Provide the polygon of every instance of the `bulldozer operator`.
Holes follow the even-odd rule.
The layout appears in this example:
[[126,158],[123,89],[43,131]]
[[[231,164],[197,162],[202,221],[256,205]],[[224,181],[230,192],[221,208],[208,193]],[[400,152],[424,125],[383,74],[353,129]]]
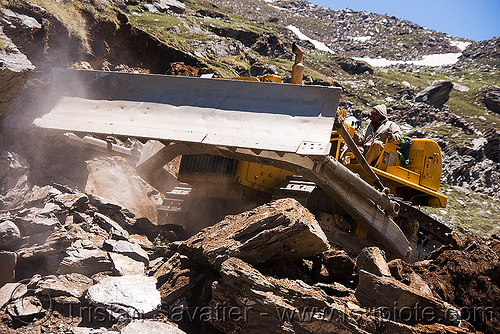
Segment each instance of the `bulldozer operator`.
[[383,150],[386,141],[392,142],[398,145],[402,142],[403,136],[401,129],[396,123],[388,120],[387,115],[387,110],[386,105],[382,104],[373,107],[371,111],[371,122],[365,131],[363,136],[359,136],[356,132],[353,138],[356,144],[362,146],[364,150],[364,155],[369,165],[370,164],[377,159]]

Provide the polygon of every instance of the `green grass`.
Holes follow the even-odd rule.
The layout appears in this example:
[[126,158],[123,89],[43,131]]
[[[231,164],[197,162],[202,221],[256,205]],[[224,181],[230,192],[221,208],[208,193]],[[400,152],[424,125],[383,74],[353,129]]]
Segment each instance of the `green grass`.
[[452,226],[457,233],[462,234],[465,232],[471,232],[482,237],[488,237],[493,234],[500,233],[500,215],[497,214],[500,212],[500,200],[494,199],[485,195],[466,190],[459,187],[452,187],[448,185],[442,185],[440,192],[445,193],[448,197],[448,204],[446,208],[423,208],[427,213],[434,214],[441,220]]

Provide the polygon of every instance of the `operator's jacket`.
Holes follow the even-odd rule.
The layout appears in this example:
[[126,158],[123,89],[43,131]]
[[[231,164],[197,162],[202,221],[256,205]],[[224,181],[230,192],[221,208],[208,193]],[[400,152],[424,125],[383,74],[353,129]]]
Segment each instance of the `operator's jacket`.
[[385,119],[376,131],[374,131],[374,126],[370,123],[363,136],[359,136],[356,132],[353,138],[357,145],[362,145],[366,151],[375,141],[380,141],[384,146],[386,141],[388,132],[392,132],[392,137],[389,141],[398,145],[402,142],[403,136],[402,132],[399,126],[395,123],[386,119]]

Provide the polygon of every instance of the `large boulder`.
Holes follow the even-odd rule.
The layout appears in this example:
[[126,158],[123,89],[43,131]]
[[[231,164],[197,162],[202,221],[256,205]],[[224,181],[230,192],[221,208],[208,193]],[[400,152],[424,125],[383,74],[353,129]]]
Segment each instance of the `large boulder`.
[[181,330],[174,325],[170,323],[148,320],[134,320],[125,327],[120,331],[120,334],[136,334],[140,333],[147,334],[185,334],[185,332]]
[[351,58],[344,58],[346,59],[342,59],[339,63],[340,67],[346,72],[352,75],[358,74],[362,74],[366,72],[373,74],[373,69],[370,65],[365,62],[356,60]]
[[63,275],[50,275],[42,278],[36,282],[36,293],[42,295],[50,296],[53,301],[64,303],[79,303],[84,294],[93,283],[92,279],[88,278],[87,276],[75,273]]
[[176,253],[166,262],[160,266],[154,274],[158,281],[159,290],[162,297],[162,302],[166,305],[173,303],[177,299],[185,296],[187,292],[195,287],[201,280],[205,278],[205,274],[206,270],[202,269],[197,263],[183,255]]
[[383,312],[388,312],[395,321],[402,321],[412,323],[440,323],[448,325],[458,325],[461,318],[460,310],[441,300],[425,294],[398,281],[392,277],[380,276],[361,270],[359,274],[359,282],[355,294],[356,297],[362,306],[367,307],[380,307]]
[[500,87],[496,86],[494,86],[488,88],[485,93],[484,102],[487,108],[492,111],[500,114]]
[[228,216],[216,225],[206,228],[186,241],[180,244],[179,251],[187,255],[196,261],[217,266],[226,259],[233,256],[244,260],[251,264],[259,264],[269,260],[278,261],[294,261],[321,253],[330,248],[327,238],[313,215],[295,200],[288,198],[275,201],[238,215]]
[[128,275],[117,277],[106,277],[88,289],[86,297],[91,304],[99,307],[103,307],[114,317],[119,319],[124,318],[128,319],[141,317],[151,313],[161,306],[161,298],[160,293],[156,288],[156,278],[139,275]]
[[437,108],[440,108],[448,101],[450,92],[453,88],[453,83],[446,81],[444,82],[440,82],[426,88],[418,93],[415,98],[415,102],[423,102],[431,105]]
[[10,106],[20,93],[26,82],[35,70],[35,66],[30,62],[26,56],[19,51],[14,43],[5,35],[1,26],[0,27],[0,39],[3,45],[0,48],[0,92],[3,92],[0,95],[0,119],[4,116]]
[[175,13],[181,14],[185,12],[186,8],[185,4],[179,1],[175,0],[161,0],[153,2],[154,7],[159,11],[162,12],[166,12],[171,11]]
[[21,233],[19,229],[15,223],[9,220],[4,221],[0,222],[0,249],[10,249],[14,245],[20,241],[21,237]]
[[42,28],[42,25],[34,18],[30,16],[17,12],[11,10],[6,8],[2,8],[4,9],[0,9],[0,22],[3,26],[5,34],[11,38],[12,42],[18,46],[21,46],[32,39],[34,34]]

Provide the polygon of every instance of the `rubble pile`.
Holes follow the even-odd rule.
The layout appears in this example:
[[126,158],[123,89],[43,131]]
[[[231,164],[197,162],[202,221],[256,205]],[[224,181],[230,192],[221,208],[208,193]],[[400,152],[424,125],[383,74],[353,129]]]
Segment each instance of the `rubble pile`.
[[477,330],[494,334],[498,329],[499,263],[500,237],[484,240],[472,237],[462,240],[455,236],[454,242],[431,253],[426,260],[411,264],[400,260],[387,262],[383,251],[376,247],[366,248],[354,259],[344,251],[332,248],[313,215],[293,199],[281,199],[240,214],[230,216],[184,241],[167,227],[154,225],[146,219],[136,217],[125,208],[97,196],[58,185],[33,188],[22,206],[0,212],[0,332],[5,333],[158,333],[162,332],[183,333],[283,332],[298,333],[473,333]]

